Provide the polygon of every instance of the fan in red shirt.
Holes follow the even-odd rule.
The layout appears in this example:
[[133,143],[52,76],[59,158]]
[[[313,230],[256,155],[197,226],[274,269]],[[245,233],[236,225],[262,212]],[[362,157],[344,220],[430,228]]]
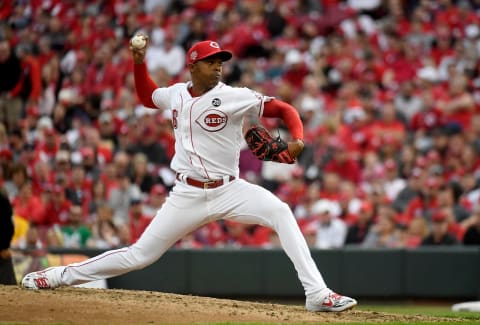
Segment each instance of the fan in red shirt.
[[439,102],[439,107],[445,115],[446,120],[450,123],[455,123],[461,125],[464,130],[471,128],[470,127],[470,123],[475,112],[475,103],[474,99],[467,89],[468,81],[467,76],[458,74],[453,77],[453,78],[449,80],[448,99]]
[[307,186],[306,185],[303,178],[304,174],[303,167],[298,166],[291,171],[291,178],[286,182],[281,184],[276,191],[276,195],[283,201],[290,205],[293,210],[305,198]]
[[409,127],[411,130],[418,134],[429,133],[434,130],[437,129],[444,124],[444,117],[442,111],[435,106],[435,102],[433,97],[431,91],[427,90],[422,93],[422,101],[423,103],[421,111],[414,114],[411,120]]
[[66,225],[69,221],[69,217],[70,209],[72,205],[71,201],[67,200],[65,190],[63,186],[56,184],[52,188],[52,194],[49,201],[46,205],[45,214],[43,220],[46,225],[51,226],[56,224],[61,225]]
[[135,243],[140,237],[146,228],[150,223],[152,219],[148,217],[143,214],[142,203],[140,199],[135,198],[130,201],[129,221],[130,239],[131,244]]
[[194,233],[199,239],[202,244],[212,247],[224,246],[228,240],[228,236],[226,232],[222,226],[220,222],[216,221],[217,222],[211,222],[200,228]]
[[398,144],[402,144],[405,142],[406,130],[405,125],[397,118],[396,111],[393,101],[390,101],[385,103],[381,110],[381,119],[377,120],[372,128],[373,136],[379,139],[383,140],[387,139],[392,141]]
[[[242,58],[250,56],[260,56],[265,54],[265,50],[263,46],[267,40],[269,42],[270,34],[266,26],[266,21],[261,13],[257,12],[253,12],[242,20],[242,18],[234,11],[227,17],[233,25],[225,26],[229,28],[224,30],[223,35],[216,35],[216,37],[222,44],[224,49],[227,49],[233,52],[236,57]],[[251,2],[255,7],[259,3]]]
[[453,35],[457,37],[464,37],[465,27],[469,24],[478,24],[478,19],[475,11],[471,6],[469,1],[460,1],[456,2],[450,1],[444,1],[439,9],[442,9],[437,11],[436,10],[434,19],[438,23],[447,25],[451,30]]
[[350,157],[345,145],[342,141],[336,140],[338,141],[334,141],[332,149],[333,151],[333,156],[331,160],[327,162],[323,170],[328,173],[334,173],[344,178],[349,180],[358,185],[361,179],[361,169],[359,163],[355,160]]
[[257,226],[253,226],[246,224],[239,223],[231,220],[225,220],[224,223],[228,235],[227,244],[231,246],[237,247],[250,246],[254,246],[256,243],[255,239],[250,231],[250,230],[255,228]]
[[[325,172],[322,177],[322,181],[321,188],[319,192],[318,198],[331,200],[338,202],[342,195],[341,190],[341,180],[344,176],[340,174],[333,172]],[[312,206],[310,209],[310,214],[311,212]]]
[[442,24],[437,24],[435,31],[436,36],[431,53],[432,58],[434,59],[435,65],[439,65],[442,60],[446,57],[450,56],[454,53],[451,45],[452,41],[451,40],[451,33],[450,29],[448,25]]
[[38,145],[36,150],[36,154],[41,160],[46,161],[53,161],[55,158],[60,146],[60,141],[58,136],[56,130],[52,128],[44,129],[44,140]]
[[359,106],[353,106],[355,107],[347,108],[344,114],[344,123],[339,127],[338,136],[340,140],[346,147],[346,149],[351,157],[355,159],[361,159],[361,157],[369,147],[369,143],[372,137],[371,130],[372,124],[368,122],[367,115],[363,108]]
[[49,163],[41,160],[37,160],[33,165],[32,174],[32,189],[34,193],[39,194],[44,191],[45,187],[50,185],[54,183],[54,173],[51,168]]
[[423,185],[420,190],[420,193],[413,199],[409,203],[402,217],[401,218],[403,223],[408,225],[413,218],[418,217],[425,217],[433,211],[438,208],[438,195],[440,184],[438,178],[430,177],[425,180]]
[[190,6],[196,10],[201,13],[205,13],[205,14],[214,12],[214,11],[220,7],[225,7],[226,9],[230,9],[234,6],[234,1],[230,0],[199,0],[191,2]]
[[33,223],[38,224],[43,224],[45,215],[44,213],[45,207],[40,197],[32,193],[32,184],[27,181],[20,186],[18,195],[13,199],[12,204],[15,214]]
[[89,85],[89,94],[101,95],[109,92],[116,93],[116,91],[120,89],[122,81],[116,67],[112,62],[112,53],[108,46],[102,46],[94,54],[93,62],[87,67],[85,83]]
[[363,82],[380,84],[383,81],[384,75],[387,69],[383,62],[377,60],[374,54],[369,51],[365,55],[363,60],[359,60],[355,65],[353,69],[354,75],[357,80],[361,80]]
[[302,54],[298,49],[292,49],[287,52],[285,56],[285,70],[283,74],[282,79],[288,82],[289,85],[298,91],[300,90],[303,84],[303,80],[309,73],[308,69]]
[[11,91],[11,96],[13,97],[19,95],[25,100],[27,100],[35,104],[38,102],[40,95],[42,86],[41,83],[42,82],[41,77],[40,66],[38,61],[36,57],[31,54],[31,49],[27,46],[17,46],[17,54],[21,62],[22,72],[21,81],[18,83],[16,88]]
[[165,152],[169,160],[173,157],[175,149],[175,140],[171,123],[169,119],[164,118],[161,114],[157,114],[155,118],[158,128],[157,139],[160,144],[165,148]]

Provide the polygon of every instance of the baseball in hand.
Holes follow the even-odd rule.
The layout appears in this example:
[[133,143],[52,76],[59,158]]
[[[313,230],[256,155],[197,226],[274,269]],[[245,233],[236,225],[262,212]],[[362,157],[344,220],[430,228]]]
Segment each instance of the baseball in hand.
[[137,49],[141,49],[145,47],[146,45],[146,40],[144,36],[142,35],[136,35],[131,39],[131,43],[132,47],[133,47]]

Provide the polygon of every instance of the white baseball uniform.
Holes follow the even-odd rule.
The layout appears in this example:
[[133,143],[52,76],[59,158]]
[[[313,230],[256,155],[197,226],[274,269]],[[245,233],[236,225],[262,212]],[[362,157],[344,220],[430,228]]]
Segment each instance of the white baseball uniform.
[[[250,114],[258,116],[262,116],[264,104],[269,98],[246,88],[234,88],[220,82],[211,90],[199,97],[192,97],[188,90],[189,83],[179,83],[169,87],[157,88],[152,95],[152,99],[157,107],[172,110],[172,121],[176,138],[175,155],[171,163],[171,168],[178,173],[177,181],[164,204],[138,241],[130,247],[109,251],[83,262],[69,265],[64,272],[61,280],[66,286],[115,276],[150,265],[163,255],[172,245],[184,236],[205,224],[220,219],[230,219],[238,222],[260,224],[272,228],[278,233],[282,246],[294,265],[307,295],[315,294],[327,287],[312,258],[305,240],[288,205],[281,201],[268,190],[239,178],[239,156],[241,144],[244,140],[242,129],[244,118]],[[196,179],[197,183],[212,180],[222,180],[224,184],[214,188],[205,188],[189,185],[189,179]]]

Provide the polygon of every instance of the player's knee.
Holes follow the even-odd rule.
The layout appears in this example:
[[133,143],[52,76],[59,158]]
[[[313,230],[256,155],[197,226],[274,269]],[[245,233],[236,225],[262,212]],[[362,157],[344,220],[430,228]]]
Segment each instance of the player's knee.
[[134,245],[130,248],[131,253],[130,256],[130,260],[132,264],[132,269],[137,270],[142,269],[151,264],[157,259],[158,259],[156,255],[152,254],[152,250],[150,251],[145,251],[140,249]]
[[295,220],[292,212],[287,203],[282,202],[278,204],[277,204],[273,210],[271,215],[273,216],[276,222],[274,223],[281,223],[286,222],[291,220]]

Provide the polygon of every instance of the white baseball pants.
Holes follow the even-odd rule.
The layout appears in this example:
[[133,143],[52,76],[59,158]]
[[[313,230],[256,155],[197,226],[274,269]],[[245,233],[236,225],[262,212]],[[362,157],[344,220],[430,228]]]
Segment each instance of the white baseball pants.
[[170,193],[164,204],[145,231],[136,243],[128,247],[109,251],[80,263],[69,264],[62,276],[62,284],[73,285],[116,276],[148,266],[161,257],[173,244],[186,235],[205,224],[220,219],[228,219],[243,223],[258,224],[272,228],[277,232],[282,246],[288,256],[292,261],[307,295],[313,294],[325,289],[326,285],[311,255],[305,240],[288,205],[280,200],[269,191],[260,186],[249,183],[242,179],[238,179],[219,187],[206,190],[188,185],[178,181]]

